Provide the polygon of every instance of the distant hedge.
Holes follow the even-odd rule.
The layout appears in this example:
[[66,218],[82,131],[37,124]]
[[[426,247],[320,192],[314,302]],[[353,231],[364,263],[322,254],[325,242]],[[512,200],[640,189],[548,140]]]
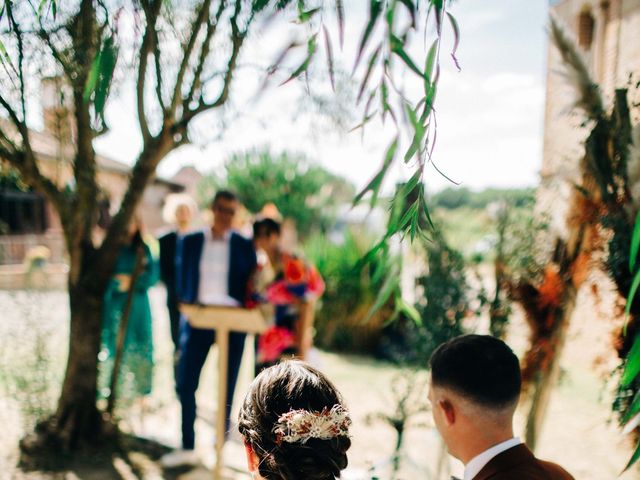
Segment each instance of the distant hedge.
[[430,196],[430,207],[435,208],[454,209],[464,207],[482,209],[497,201],[506,201],[510,206],[517,207],[521,207],[533,204],[535,200],[535,188],[506,189],[492,188],[476,191],[463,187],[455,188],[451,186],[441,191]]

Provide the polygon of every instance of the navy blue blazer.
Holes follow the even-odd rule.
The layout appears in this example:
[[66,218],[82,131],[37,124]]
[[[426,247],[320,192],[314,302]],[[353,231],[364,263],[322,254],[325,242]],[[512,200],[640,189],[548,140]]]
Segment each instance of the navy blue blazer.
[[176,271],[177,235],[176,231],[171,231],[158,239],[160,249],[159,254],[160,276],[168,291],[168,299],[176,299]]
[[[183,238],[181,247],[176,253],[176,286],[179,300],[184,303],[198,303],[198,294],[200,279],[200,265],[206,235],[202,231],[189,234]],[[232,233],[230,239],[228,289],[230,296],[243,305],[247,303],[249,282],[257,266],[257,259],[255,249],[252,242],[238,234]]]

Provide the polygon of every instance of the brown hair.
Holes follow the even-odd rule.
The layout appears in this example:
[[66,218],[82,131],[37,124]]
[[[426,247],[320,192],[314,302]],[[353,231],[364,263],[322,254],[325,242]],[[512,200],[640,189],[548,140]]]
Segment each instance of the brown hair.
[[352,443],[348,436],[340,436],[327,440],[312,438],[304,443],[300,442],[290,443],[277,441],[274,428],[280,416],[292,410],[302,409],[317,412],[339,405],[344,406],[342,397],[334,385],[319,371],[300,361],[286,361],[262,371],[251,385],[241,408],[239,418],[239,430],[258,457],[260,475],[267,480],[333,480],[340,477],[340,471],[346,468],[348,461],[346,453]]

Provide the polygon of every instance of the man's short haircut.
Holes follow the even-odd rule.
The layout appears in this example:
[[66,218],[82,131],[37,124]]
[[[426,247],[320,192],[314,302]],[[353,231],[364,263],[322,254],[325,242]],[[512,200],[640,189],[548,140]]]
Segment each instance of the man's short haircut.
[[254,238],[268,237],[273,234],[280,235],[281,233],[281,225],[276,221],[270,218],[265,218],[256,221],[253,226],[253,230]]
[[211,202],[211,208],[214,208],[216,204],[220,199],[228,201],[237,201],[237,196],[232,192],[228,190],[220,190],[218,191],[217,191],[212,201]]
[[518,400],[521,389],[521,373],[518,359],[511,349],[502,341],[492,336],[480,335],[465,335],[453,339],[439,346],[431,357],[430,362],[432,385],[450,389],[478,405],[494,410],[502,409],[512,405]]

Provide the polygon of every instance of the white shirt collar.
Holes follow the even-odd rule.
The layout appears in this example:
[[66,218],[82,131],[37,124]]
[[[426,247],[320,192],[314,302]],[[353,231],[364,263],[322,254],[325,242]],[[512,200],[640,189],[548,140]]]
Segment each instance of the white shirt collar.
[[466,464],[464,474],[464,480],[471,480],[495,457],[501,453],[523,443],[517,436],[511,439],[498,444],[486,450],[472,459]]
[[[210,227],[208,227],[204,229],[204,233],[206,241],[214,241],[213,237],[212,232]],[[230,239],[233,232],[233,231],[234,230],[230,229],[226,231],[221,240],[228,242]]]

